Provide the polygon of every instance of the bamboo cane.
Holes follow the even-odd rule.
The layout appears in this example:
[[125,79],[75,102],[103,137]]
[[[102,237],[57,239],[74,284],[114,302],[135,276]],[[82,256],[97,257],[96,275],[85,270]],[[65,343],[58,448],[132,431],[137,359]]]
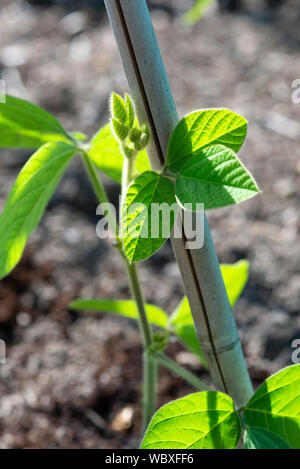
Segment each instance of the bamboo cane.
[[[171,237],[173,247],[191,309],[198,337],[204,354],[207,360],[212,379],[216,388],[229,394],[239,409],[245,405],[253,393],[253,389],[247,369],[236,325],[226,292],[219,264],[206,217],[204,215],[204,246],[200,249],[187,249],[185,237],[179,238]],[[104,0],[116,40],[131,94],[136,104],[138,117],[141,123],[148,122],[151,129],[151,141],[147,149],[151,167],[157,171],[162,167],[166,153],[169,136],[178,121],[178,117],[152,24],[146,0]]]

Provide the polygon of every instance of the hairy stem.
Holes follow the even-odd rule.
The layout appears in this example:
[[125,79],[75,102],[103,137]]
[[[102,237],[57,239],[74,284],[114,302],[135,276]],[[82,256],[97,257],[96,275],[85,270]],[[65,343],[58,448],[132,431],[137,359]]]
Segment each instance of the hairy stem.
[[146,314],[144,298],[143,297],[139,281],[138,276],[137,268],[135,264],[130,264],[126,260],[126,266],[132,295],[135,300],[137,308],[139,313],[139,317],[141,328],[142,335],[143,339],[144,348],[147,349],[152,345],[152,333],[150,325]]
[[[133,178],[135,162],[137,154],[137,152],[134,152],[131,157],[131,158],[124,157],[123,169],[122,176],[122,192],[121,196],[120,217],[122,217],[122,210],[121,210],[126,194],[126,190],[130,183],[132,178]],[[120,223],[121,225],[121,221],[120,219]]]
[[[105,189],[94,164],[87,154],[86,152],[82,152],[83,159],[85,166],[93,187],[95,193],[98,199],[99,203],[104,204],[102,203],[108,204],[110,203]],[[109,226],[112,231],[116,236],[118,242],[118,230],[117,221],[109,209],[106,214]],[[117,245],[121,245],[120,241]]]
[[[152,344],[152,330],[147,317],[145,308],[145,304],[141,289],[136,265],[131,263],[125,258],[126,267],[130,284],[132,295],[136,302],[139,316],[140,327],[143,339],[144,346],[143,363],[143,396],[142,400],[143,404],[143,431],[146,430],[155,410],[156,398],[156,388],[158,369],[157,364],[153,359],[149,351],[149,349]],[[121,201],[123,201],[126,195],[127,188],[133,176],[136,153],[130,158],[125,158],[123,167],[122,184],[122,192]]]
[[[130,264],[123,252],[121,241],[117,233],[116,238],[118,249],[125,263],[126,270],[132,296],[135,301],[139,315],[139,320],[144,349],[143,360],[143,431],[146,429],[153,415],[155,409],[156,393],[157,371],[157,365],[148,352],[149,347],[152,345],[152,331],[146,313],[144,304],[145,304],[138,276],[137,268],[135,264]],[[102,182],[94,165],[86,152],[82,152],[83,160],[90,179],[97,197],[100,203],[110,203]],[[127,187],[133,175],[135,154],[132,159],[125,158],[123,172],[122,195],[122,201],[126,193]],[[108,212],[107,216],[110,227],[116,225],[116,220]],[[118,234],[118,228],[116,230]]]
[[84,152],[82,153],[84,162],[89,176],[93,186],[95,192],[100,203],[107,203],[110,201],[109,200],[104,187],[98,175],[97,169],[96,169],[94,164],[89,157],[87,153]]
[[124,158],[123,171],[122,188],[128,189],[127,188],[133,177],[135,162],[138,151],[135,151],[130,158]]
[[192,386],[199,391],[209,391],[210,389],[206,384],[199,379],[192,373],[187,370],[178,364],[162,352],[154,353],[154,359],[159,363],[178,375],[182,378],[188,383]]

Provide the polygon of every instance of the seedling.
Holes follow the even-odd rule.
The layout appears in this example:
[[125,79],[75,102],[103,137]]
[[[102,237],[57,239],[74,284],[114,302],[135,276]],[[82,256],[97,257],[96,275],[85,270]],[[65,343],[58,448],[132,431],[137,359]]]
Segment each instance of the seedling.
[[[154,254],[167,239],[175,221],[176,213],[171,216],[168,231],[163,233],[162,217],[155,218],[157,237],[151,237],[153,203],[162,204],[170,208],[178,202],[183,209],[188,202],[190,210],[197,209],[200,201],[206,210],[236,204],[252,197],[260,192],[253,178],[236,155],[246,137],[247,123],[243,117],[227,109],[213,109],[199,110],[184,117],[173,130],[169,142],[166,164],[159,172],[151,171],[145,150],[151,134],[147,124],[138,125],[134,105],[129,95],[124,98],[113,92],[111,99],[111,120],[88,143],[85,134],[67,132],[55,118],[41,109],[23,100],[8,96],[0,108],[0,147],[35,148],[36,152],[29,159],[18,176],[8,197],[0,219],[0,278],[9,274],[19,261],[29,236],[39,222],[49,201],[72,158],[78,153],[81,157],[100,203],[109,203],[98,169],[121,184],[121,227],[107,209],[107,219],[114,238],[114,243],[124,262],[132,294],[132,300],[83,299],[72,302],[70,308],[114,313],[139,321],[144,345],[143,429],[148,428],[141,448],[235,448],[240,439],[243,424],[245,448],[273,447],[300,448],[299,428],[300,374],[299,365],[292,366],[269,378],[255,394],[244,409],[236,409],[233,400],[225,394],[211,390],[194,375],[173,361],[165,352],[170,337],[175,336],[206,365],[196,333],[187,299],[183,299],[170,317],[157,306],[144,303],[136,263]],[[165,406],[157,412],[151,421],[156,404],[157,365],[163,365],[179,375],[199,391]],[[240,261],[236,264],[220,266],[232,307],[243,289],[248,277],[248,261]]]

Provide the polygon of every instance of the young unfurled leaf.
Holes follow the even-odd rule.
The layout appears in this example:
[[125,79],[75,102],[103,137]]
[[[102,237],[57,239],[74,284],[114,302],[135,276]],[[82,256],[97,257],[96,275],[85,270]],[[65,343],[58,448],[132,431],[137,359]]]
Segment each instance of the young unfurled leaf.
[[[80,299],[74,301],[69,304],[70,309],[78,310],[93,311],[105,312],[117,314],[130,318],[138,320],[139,316],[135,301],[129,300],[122,300],[88,299]],[[145,304],[146,311],[148,319],[152,324],[161,328],[165,329],[167,325],[167,314],[162,310],[156,306],[151,304]]]
[[244,449],[290,449],[290,446],[283,440],[279,437],[273,433],[265,429],[257,427],[250,427],[245,431],[244,440]]
[[118,121],[117,119],[113,118],[112,117],[111,123],[112,127],[115,137],[121,141],[124,141],[126,138],[129,132],[129,128],[125,125]]
[[143,124],[141,128],[141,134],[140,145],[144,148],[147,146],[150,140],[150,137],[151,135],[149,126],[147,124]]
[[188,25],[192,25],[198,21],[200,20],[200,19],[214,0],[196,0],[195,4],[194,5],[188,12],[184,14],[183,19],[184,23]]
[[139,142],[139,141],[141,137],[141,130],[139,128],[135,127],[130,131],[129,138],[133,143]]
[[130,131],[129,136],[129,140],[134,144],[134,148],[136,151],[140,151],[144,149],[148,144],[150,139],[150,130],[147,124],[143,124],[141,128],[135,127]]
[[160,248],[169,236],[173,227],[178,208],[176,203],[173,183],[168,179],[152,171],[147,171],[138,176],[130,185],[128,188],[125,200],[122,210],[122,227],[124,248],[129,261],[132,262],[143,260],[149,257]]
[[176,126],[171,135],[168,147],[167,158],[167,165],[174,173],[179,173],[188,160],[193,157],[196,153],[208,146],[220,144],[237,152],[243,144],[247,131],[247,121],[241,116],[227,109],[208,109],[194,112],[184,117]]
[[30,233],[35,229],[44,211],[46,206],[72,157],[76,152],[76,148],[64,143],[59,142],[45,144],[30,158],[21,171],[18,176],[9,195],[0,218],[0,279],[8,274],[14,267],[20,259]]
[[287,442],[291,448],[300,449],[300,365],[298,364],[284,369],[267,379],[263,385],[258,389],[245,408],[244,413],[245,423],[250,426],[263,428],[268,430],[277,435]]
[[127,142],[122,145],[122,151],[125,157],[128,158],[132,158],[134,154],[135,148],[134,144],[131,142]]
[[240,438],[241,432],[241,424],[239,416],[234,412],[234,404],[231,398],[223,393],[212,391],[191,394],[181,399],[176,400],[160,408],[153,418],[145,435],[141,448],[144,449],[230,449],[235,448]]
[[36,106],[24,100],[7,95],[6,102],[0,105],[0,147],[31,148],[37,148],[46,143],[52,141],[60,141],[72,144],[71,140],[68,136],[66,132],[57,120],[50,114]]
[[126,93],[125,102],[127,110],[127,125],[129,128],[130,129],[133,127],[135,119],[135,112],[134,108],[133,103],[130,96]]
[[[169,319],[169,323],[173,328],[175,333],[189,350],[200,358],[205,367],[207,365],[203,355],[195,329],[193,319],[188,301],[186,297],[184,297]],[[231,306],[233,307],[238,298],[242,292],[248,279],[249,262],[246,260],[241,260],[233,264],[223,264],[220,266],[225,286]]]
[[[90,149],[87,151],[90,157],[101,171],[115,181],[121,184],[122,174],[122,170],[124,158],[121,152],[119,143],[112,134],[110,124],[107,124],[97,132],[97,133],[93,138],[90,144]],[[138,154],[135,165],[135,169],[139,174],[150,169],[147,153],[144,149]]]
[[188,161],[181,171],[176,182],[176,195],[181,205],[192,204],[193,210],[197,209],[197,203],[203,203],[206,210],[222,207],[238,203],[248,199],[260,192],[254,180],[250,174],[242,164],[235,153],[229,149],[221,145],[214,145],[200,151],[192,158]]
[[121,123],[126,126],[127,120],[127,109],[125,104],[123,100],[119,95],[114,92],[112,94],[111,101],[111,105],[112,117],[116,119]]

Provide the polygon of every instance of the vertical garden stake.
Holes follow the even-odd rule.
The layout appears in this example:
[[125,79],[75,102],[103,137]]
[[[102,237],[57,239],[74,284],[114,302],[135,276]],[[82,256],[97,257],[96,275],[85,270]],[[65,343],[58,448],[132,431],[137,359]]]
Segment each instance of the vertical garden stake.
[[[251,397],[253,390],[247,369],[235,321],[228,299],[206,217],[204,215],[204,246],[200,249],[187,249],[185,235],[181,238],[171,237],[173,247],[181,273],[185,289],[191,309],[198,337],[216,388],[229,394],[233,399],[237,407],[243,407]],[[141,123],[148,122],[151,129],[151,141],[147,149],[150,162],[153,169],[159,170],[163,164],[170,134],[178,122],[178,117],[154,32],[146,0],[105,0],[106,6],[132,96],[136,104],[137,115]]]

